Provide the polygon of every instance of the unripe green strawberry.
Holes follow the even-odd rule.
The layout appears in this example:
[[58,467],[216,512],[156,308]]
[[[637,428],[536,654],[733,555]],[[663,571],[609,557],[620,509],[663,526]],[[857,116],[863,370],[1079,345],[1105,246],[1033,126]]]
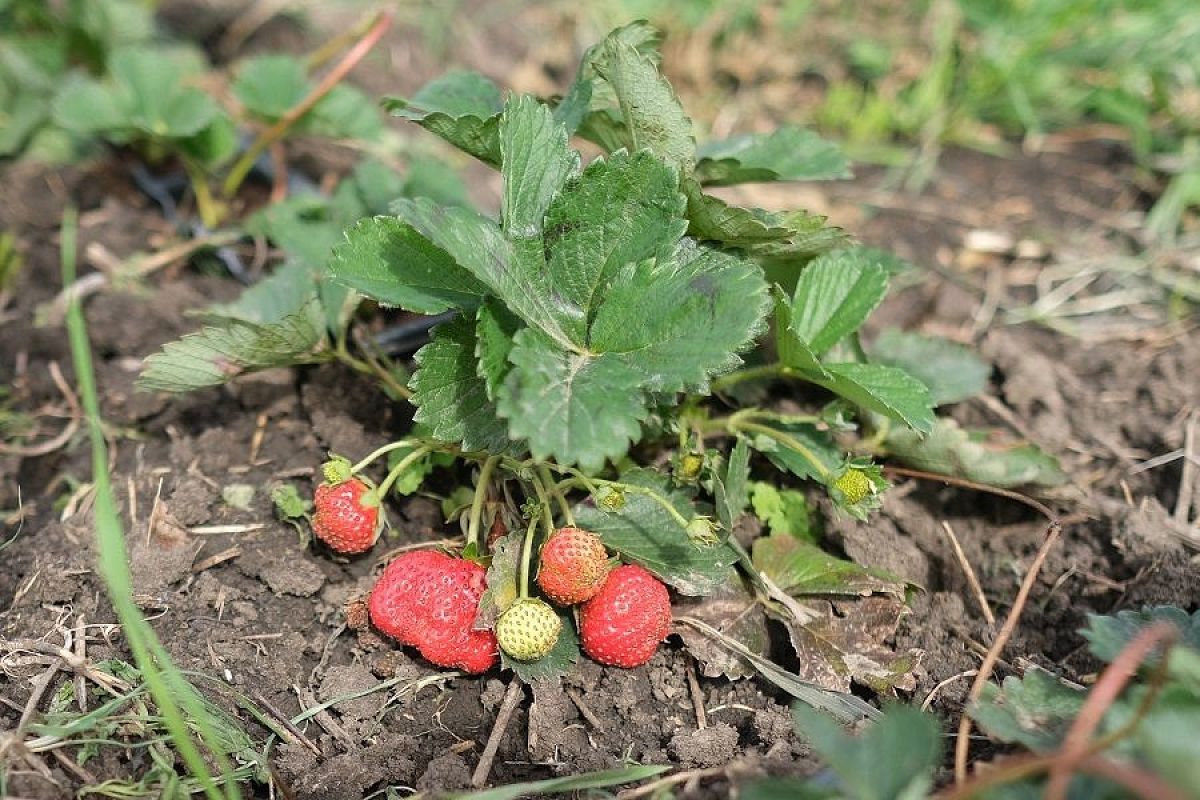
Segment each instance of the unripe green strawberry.
[[872,483],[864,471],[854,468],[850,468],[835,480],[834,485],[843,495],[847,504],[856,505],[864,500],[872,492]]
[[509,656],[519,661],[529,662],[538,660],[546,656],[555,646],[561,633],[562,623],[557,613],[545,602],[536,598],[522,598],[514,602],[498,619],[495,626],[495,635],[500,648]]
[[577,528],[563,527],[554,532],[542,547],[537,582],[546,596],[559,605],[567,606],[587,601],[600,590],[611,568],[602,540],[594,533]]

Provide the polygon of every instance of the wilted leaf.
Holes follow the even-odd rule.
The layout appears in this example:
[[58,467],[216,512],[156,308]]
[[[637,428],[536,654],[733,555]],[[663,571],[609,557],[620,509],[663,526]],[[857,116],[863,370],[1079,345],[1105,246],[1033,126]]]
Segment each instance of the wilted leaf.
[[755,566],[770,577],[782,590],[795,595],[852,595],[865,596],[875,593],[885,593],[902,600],[905,596],[908,585],[905,581],[882,570],[871,569],[833,556],[810,542],[790,533],[773,530],[769,536],[759,538],[753,543],[752,556]]
[[800,677],[829,690],[848,692],[852,683],[860,683],[881,694],[889,694],[896,690],[911,691],[917,686],[914,672],[924,654],[917,649],[900,654],[884,644],[894,636],[904,606],[902,601],[890,595],[873,596],[818,603],[827,612],[821,617],[802,626],[790,618],[782,619],[798,657]]
[[[683,599],[675,605],[675,616],[682,614],[701,620],[759,656],[768,657],[770,645],[766,616],[755,596],[738,573],[730,568],[725,581],[704,597]],[[724,645],[690,627],[682,626],[677,630],[691,654],[701,662],[704,674],[709,677],[723,676],[733,679],[749,676],[756,673],[755,667]]]
[[480,600],[478,613],[474,627],[478,629],[489,629],[494,628],[496,620],[519,596],[518,576],[525,531],[521,529],[514,529],[494,542],[491,548],[492,556],[486,577],[487,587]]
[[1056,459],[1029,443],[1008,440],[995,430],[964,430],[951,418],[938,418],[932,431],[923,438],[911,430],[896,428],[889,432],[885,441],[888,452],[898,460],[915,468],[935,473],[957,476],[985,484],[1002,487],[1026,485],[1056,486],[1067,480]]

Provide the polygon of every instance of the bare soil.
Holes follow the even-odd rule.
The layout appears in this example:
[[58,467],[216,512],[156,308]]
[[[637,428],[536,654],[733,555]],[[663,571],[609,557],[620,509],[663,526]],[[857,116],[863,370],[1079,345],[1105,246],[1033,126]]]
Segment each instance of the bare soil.
[[[845,185],[760,189],[755,200],[815,204],[862,237],[929,268],[905,277],[876,322],[931,331],[974,343],[995,365],[987,400],[966,402],[952,411],[964,423],[997,426],[1030,438],[1061,459],[1071,481],[1041,498],[1069,520],[1063,541],[1052,553],[999,672],[1002,677],[1035,664],[1080,682],[1097,669],[1076,633],[1088,615],[1153,604],[1200,607],[1194,532],[1175,518],[1183,461],[1135,472],[1139,461],[1182,447],[1189,415],[1200,406],[1200,339],[1191,326],[1151,320],[1114,308],[1085,339],[1008,319],[1002,311],[1032,302],[1041,270],[1074,258],[1119,259],[1135,245],[1113,216],[1145,201],[1131,187],[1133,169],[1110,147],[1074,144],[1057,153],[1001,159],[961,150],[945,154],[930,186],[917,197],[890,192],[883,172],[869,169]],[[213,676],[291,716],[316,703],[399,676],[418,680],[435,672],[413,655],[346,626],[345,605],[365,592],[392,549],[447,536],[434,500],[418,497],[391,511],[397,534],[366,557],[348,560],[302,546],[295,529],[274,519],[268,491],[282,481],[311,492],[315,468],[329,451],[359,456],[403,433],[409,416],[355,375],[337,367],[275,371],[181,398],[142,394],[133,389],[140,359],[197,325],[186,312],[237,294],[229,278],[178,263],[137,287],[111,287],[86,301],[87,316],[139,602],[179,666]],[[756,774],[804,774],[816,768],[790,727],[789,699],[763,680],[698,679],[708,726],[700,731],[688,683],[687,656],[675,636],[647,666],[625,672],[585,661],[568,679],[530,686],[503,739],[490,780],[497,783],[567,774],[635,761],[690,769],[729,765],[729,772],[686,787],[682,796],[724,796],[729,782]],[[942,525],[954,530],[996,616],[1003,618],[1045,529],[1043,520],[1012,501],[934,484],[901,481],[872,522],[833,524],[829,544],[861,563],[892,570],[922,587],[896,635],[896,647],[924,651],[912,700],[925,701],[948,719],[960,714],[972,671],[993,636]],[[435,792],[465,788],[495,719],[508,675],[446,680],[405,695],[377,694],[338,704],[303,727],[319,756],[297,742],[279,743],[271,752],[274,777],[286,797],[356,798],[390,783]],[[53,363],[73,382],[62,326],[34,324],[36,311],[59,292],[57,226],[67,202],[81,208],[81,253],[96,243],[122,258],[169,234],[161,218],[110,164],[55,171],[8,165],[0,178],[0,229],[17,233],[26,262],[9,306],[0,309],[0,381],[11,388],[10,407],[34,414],[47,432],[66,424],[69,406],[50,375]],[[91,474],[86,439],[80,432],[59,450],[32,457],[0,453],[0,509],[22,508],[1,536],[14,541],[0,554],[0,637],[61,641],[61,626],[114,622],[94,565],[89,497],[76,489]],[[1046,260],[967,251],[963,236],[982,227],[1043,243]],[[0,728],[13,729],[43,664],[0,672]],[[50,776],[11,774],[9,791],[24,797],[72,797],[80,778],[52,759]],[[87,763],[96,780],[131,774],[140,764],[132,754]],[[222,500],[222,490],[236,483],[255,487],[248,508],[235,508]],[[108,642],[96,633],[88,656],[126,655],[119,635]],[[268,732],[240,709],[232,709],[257,738]]]

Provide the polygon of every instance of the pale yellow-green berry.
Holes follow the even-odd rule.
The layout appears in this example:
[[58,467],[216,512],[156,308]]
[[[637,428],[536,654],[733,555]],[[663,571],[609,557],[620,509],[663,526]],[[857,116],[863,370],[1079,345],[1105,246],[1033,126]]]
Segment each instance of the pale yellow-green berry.
[[546,656],[556,645],[562,628],[562,622],[557,613],[543,600],[535,598],[523,598],[514,602],[497,620],[495,632],[499,646],[507,655],[519,661],[529,662],[538,660]]
[[833,483],[844,497],[848,505],[856,505],[864,500],[871,493],[872,484],[865,472],[859,469],[850,468]]

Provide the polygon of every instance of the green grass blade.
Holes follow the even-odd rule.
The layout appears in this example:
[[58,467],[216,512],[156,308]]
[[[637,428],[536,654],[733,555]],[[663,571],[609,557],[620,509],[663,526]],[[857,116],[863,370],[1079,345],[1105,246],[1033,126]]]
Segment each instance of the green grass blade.
[[[223,775],[233,772],[228,756],[219,745],[210,716],[192,685],[183,678],[133,601],[132,579],[126,559],[124,535],[116,510],[108,472],[108,456],[101,421],[88,335],[78,299],[73,294],[67,315],[67,329],[78,386],[91,440],[95,497],[94,509],[99,569],[137,665],[184,763],[210,800],[237,800],[241,794],[234,782],[225,780],[225,792],[220,789],[190,732],[183,714],[185,710]],[[69,208],[64,214],[61,233],[61,266],[64,287],[71,285],[75,279],[77,212]]]

